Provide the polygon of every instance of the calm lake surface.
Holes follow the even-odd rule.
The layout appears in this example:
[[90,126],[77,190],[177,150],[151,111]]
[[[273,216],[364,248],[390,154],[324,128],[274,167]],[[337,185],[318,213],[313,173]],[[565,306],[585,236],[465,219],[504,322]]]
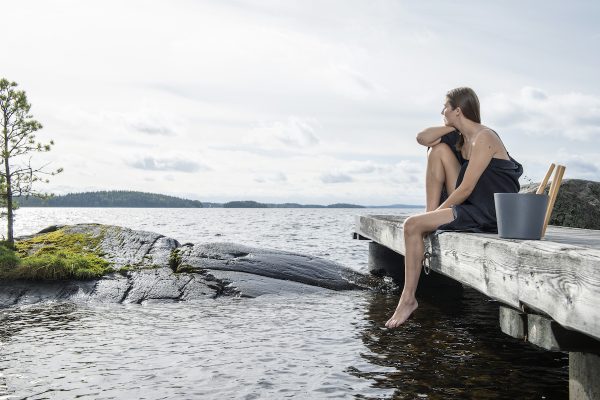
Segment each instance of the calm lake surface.
[[[568,399],[568,355],[543,351],[502,334],[497,324],[499,305],[468,289],[461,298],[424,295],[415,316],[401,330],[389,331],[382,327],[396,304],[399,293],[337,292],[299,296],[295,294],[262,296],[257,298],[224,298],[172,304],[117,305],[57,303],[0,310],[0,399],[281,399],[285,398],[314,399],[344,398],[373,399]],[[355,214],[404,214],[418,210],[376,209],[171,209],[25,208],[18,210],[15,230],[17,235],[33,233],[49,225],[95,222],[163,233],[183,243],[229,241],[254,246],[292,251],[323,257],[362,272],[367,270],[368,242],[351,240]]]

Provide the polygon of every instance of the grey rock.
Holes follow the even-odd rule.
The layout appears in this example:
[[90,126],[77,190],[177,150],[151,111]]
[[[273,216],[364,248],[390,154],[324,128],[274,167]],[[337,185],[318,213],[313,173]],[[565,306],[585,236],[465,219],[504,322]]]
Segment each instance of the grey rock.
[[[600,229],[600,182],[576,179],[566,179],[561,184],[549,223],[550,225],[590,229]],[[521,192],[528,193],[535,192],[539,186],[539,182],[522,186]],[[547,195],[550,185],[547,185],[545,192]]]
[[68,299],[75,297],[81,291],[92,291],[94,286],[90,286],[90,281],[68,281],[42,282],[20,281],[0,281],[0,307],[6,307],[14,305],[25,305],[32,304],[44,301],[56,301]]
[[52,225],[39,231],[38,234],[47,233],[56,231],[61,228],[65,226],[66,225]]
[[130,266],[140,268],[150,268],[156,266],[168,266],[171,251],[178,247],[179,243],[175,240],[156,233],[131,229],[122,227],[96,224],[79,224],[70,226],[63,227],[66,233],[82,233],[90,235],[94,238],[101,237],[99,248],[102,257],[111,263],[112,267],[116,270],[126,266]]
[[258,275],[242,272],[218,270],[213,270],[210,274],[220,281],[229,282],[224,288],[228,290],[233,290],[238,293],[242,297],[256,297],[267,294],[293,293],[302,294],[309,294],[322,292],[330,290],[321,287],[308,285],[292,281],[276,279]]
[[336,263],[306,255],[281,251],[254,248],[228,243],[195,244],[187,243],[182,246],[175,240],[153,232],[138,231],[120,227],[95,224],[80,224],[68,226],[55,226],[44,229],[41,233],[50,232],[63,228],[67,233],[83,233],[99,239],[97,251],[110,263],[115,272],[95,280],[43,281],[0,281],[0,308],[30,304],[46,301],[60,301],[122,303],[139,303],[163,301],[181,301],[215,298],[219,296],[234,296],[255,297],[259,295],[291,292],[296,293],[313,293],[328,290],[350,290],[377,286],[377,279],[357,273]]
[[133,271],[124,276],[120,274],[109,274],[101,279],[82,281],[73,280],[69,281],[44,282],[34,281],[0,281],[0,307],[31,304],[46,301],[56,301],[69,300],[77,302],[126,303],[142,303],[150,301],[176,301],[216,297],[216,292],[213,288],[214,284],[207,284],[202,277],[195,274],[174,274],[170,267]]
[[77,300],[82,301],[94,300],[99,302],[112,303],[122,302],[126,297],[131,286],[131,282],[123,277],[112,275],[108,275],[102,279],[96,280],[92,291],[82,291],[77,293]]
[[234,271],[247,273],[282,280],[286,280],[334,290],[349,290],[359,288],[356,283],[351,282],[351,278],[356,278],[358,274],[338,264],[323,259],[295,253],[274,250],[254,248],[232,243],[210,243],[190,246],[184,246],[178,249],[181,265],[186,267],[186,271],[205,270]]

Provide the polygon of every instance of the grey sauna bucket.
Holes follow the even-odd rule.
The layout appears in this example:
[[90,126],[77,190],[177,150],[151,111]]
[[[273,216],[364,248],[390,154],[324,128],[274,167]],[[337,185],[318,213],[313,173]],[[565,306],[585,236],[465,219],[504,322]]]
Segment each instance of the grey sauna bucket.
[[499,238],[526,239],[537,240],[541,239],[542,232],[549,199],[549,195],[530,193],[495,193],[494,196]]

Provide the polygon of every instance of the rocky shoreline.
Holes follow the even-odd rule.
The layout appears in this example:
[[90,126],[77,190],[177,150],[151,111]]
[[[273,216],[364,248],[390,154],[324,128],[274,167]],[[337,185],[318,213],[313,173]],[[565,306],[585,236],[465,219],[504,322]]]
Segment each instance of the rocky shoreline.
[[330,290],[353,290],[377,287],[382,283],[379,279],[361,274],[331,261],[296,253],[256,248],[231,243],[181,244],[176,240],[153,232],[139,231],[121,227],[95,224],[80,224],[76,225],[49,227],[32,236],[19,238],[23,240],[31,239],[47,233],[60,231],[65,234],[84,234],[89,236],[101,257],[110,263],[111,272],[98,279],[51,281],[21,280],[0,280],[0,308],[50,301],[70,300],[78,302],[135,303],[213,299],[220,296],[254,297],[266,294],[287,293],[311,293]]

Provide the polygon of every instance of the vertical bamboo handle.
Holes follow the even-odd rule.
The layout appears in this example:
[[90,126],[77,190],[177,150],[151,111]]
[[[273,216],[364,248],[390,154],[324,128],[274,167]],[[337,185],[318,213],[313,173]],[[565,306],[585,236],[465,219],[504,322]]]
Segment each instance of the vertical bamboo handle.
[[551,214],[551,206],[553,194],[556,186],[556,184],[559,168],[556,169],[558,170],[556,170],[550,186],[548,195],[549,197],[545,214],[544,219],[544,223],[542,231],[542,238],[544,237],[545,233],[549,220],[549,214]]
[[542,238],[544,237],[553,209],[564,174],[566,167],[558,164],[551,186],[549,195],[550,195],[549,201],[544,224],[542,232]]
[[536,194],[543,194],[546,186],[551,175],[555,167],[555,164],[553,163],[552,162],[546,174],[537,191],[536,190]]

